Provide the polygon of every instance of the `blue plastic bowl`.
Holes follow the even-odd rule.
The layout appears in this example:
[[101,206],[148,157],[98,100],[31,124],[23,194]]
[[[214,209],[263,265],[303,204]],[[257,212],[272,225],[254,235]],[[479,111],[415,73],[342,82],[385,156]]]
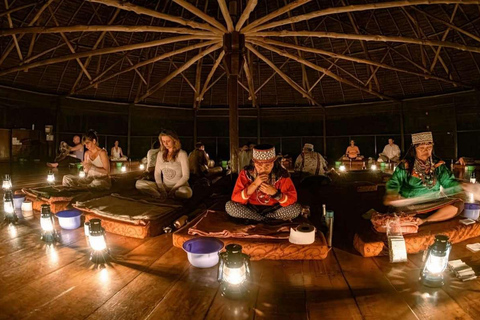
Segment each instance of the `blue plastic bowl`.
[[14,196],[13,194],[14,205],[15,209],[21,209],[22,204],[25,200],[25,196],[21,194],[15,194]]
[[473,220],[478,220],[478,219],[480,215],[480,204],[476,203],[465,203],[464,208],[464,213],[463,215],[467,218],[469,218]]
[[70,230],[79,228],[81,224],[81,215],[82,213],[78,210],[64,210],[66,211],[61,211],[56,214],[57,217],[61,228]]
[[194,266],[200,268],[209,268],[215,266],[219,261],[219,252],[223,249],[224,243],[218,239],[214,238],[195,238],[185,242],[183,245],[183,249],[187,252],[187,256],[190,263]]

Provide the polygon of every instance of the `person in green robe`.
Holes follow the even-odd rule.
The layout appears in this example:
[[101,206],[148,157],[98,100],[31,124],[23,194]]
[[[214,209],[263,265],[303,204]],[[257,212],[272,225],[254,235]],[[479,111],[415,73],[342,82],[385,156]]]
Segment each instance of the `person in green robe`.
[[[400,206],[403,204],[410,203],[399,210],[406,212],[415,212],[420,219],[419,225],[428,222],[436,222],[448,220],[460,214],[463,210],[463,201],[457,195],[463,191],[462,184],[456,180],[453,174],[443,161],[433,156],[433,137],[431,132],[412,134],[412,145],[413,145],[411,157],[406,159],[401,162],[386,185],[386,196],[384,201],[385,205]],[[406,198],[414,198],[419,201],[401,201]],[[448,197],[442,196],[442,194],[453,195]]]

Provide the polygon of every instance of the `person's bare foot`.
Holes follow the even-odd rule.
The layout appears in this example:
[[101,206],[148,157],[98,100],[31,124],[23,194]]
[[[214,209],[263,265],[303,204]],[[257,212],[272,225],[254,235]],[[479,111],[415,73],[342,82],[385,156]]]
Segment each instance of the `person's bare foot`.
[[58,163],[47,163],[47,166],[51,168],[57,168],[58,167]]

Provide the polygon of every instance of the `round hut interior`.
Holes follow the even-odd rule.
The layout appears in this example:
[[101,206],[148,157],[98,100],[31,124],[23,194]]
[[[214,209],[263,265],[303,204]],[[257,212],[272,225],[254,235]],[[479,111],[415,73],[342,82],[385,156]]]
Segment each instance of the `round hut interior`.
[[0,162],[3,206],[0,211],[0,319],[436,319],[480,319],[480,187],[475,178],[480,168],[480,0],[4,0],[0,2]]

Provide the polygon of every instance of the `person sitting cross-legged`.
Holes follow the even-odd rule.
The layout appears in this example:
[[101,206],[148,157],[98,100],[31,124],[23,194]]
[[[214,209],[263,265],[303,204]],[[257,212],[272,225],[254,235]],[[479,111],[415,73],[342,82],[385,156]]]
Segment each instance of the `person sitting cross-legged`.
[[231,200],[226,205],[226,211],[231,217],[257,221],[274,220],[290,220],[296,218],[301,212],[301,205],[297,203],[297,193],[289,174],[281,165],[280,161],[276,157],[275,147],[270,145],[261,145],[254,147],[251,165],[241,171],[235,185]]

